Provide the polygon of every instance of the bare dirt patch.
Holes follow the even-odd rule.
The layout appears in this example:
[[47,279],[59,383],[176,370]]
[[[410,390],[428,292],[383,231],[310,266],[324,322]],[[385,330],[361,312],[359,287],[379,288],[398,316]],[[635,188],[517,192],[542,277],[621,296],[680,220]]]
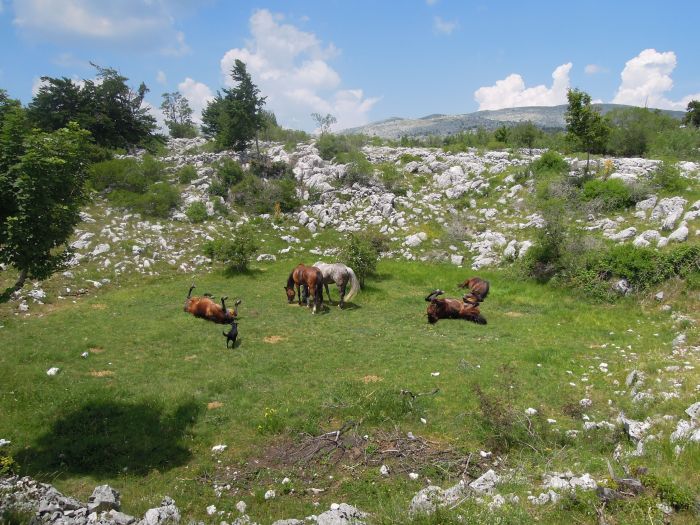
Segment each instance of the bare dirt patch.
[[379,376],[373,375],[367,375],[362,378],[362,380],[365,384],[378,382],[383,381],[383,378]]
[[91,305],[91,308],[99,310],[103,310],[107,308],[107,305],[105,304],[100,303],[96,303]]
[[263,341],[270,344],[276,344],[284,340],[285,340],[285,338],[281,336],[274,335],[272,336],[268,336],[264,337]]
[[89,347],[89,352],[95,354],[99,354],[104,353],[105,349],[101,347],[91,347],[90,349]]
[[218,401],[212,401],[214,402],[209,402],[207,405],[207,409],[210,410],[221,408],[223,405],[224,404]]
[[521,312],[511,311],[507,312],[504,315],[508,317],[515,318],[523,317],[525,315]]
[[185,356],[184,359],[186,361],[191,361],[197,358],[197,355],[191,355],[189,356]]
[[107,377],[112,377],[114,376],[114,372],[110,370],[105,370],[97,371],[93,370],[89,372],[90,376],[98,378]]

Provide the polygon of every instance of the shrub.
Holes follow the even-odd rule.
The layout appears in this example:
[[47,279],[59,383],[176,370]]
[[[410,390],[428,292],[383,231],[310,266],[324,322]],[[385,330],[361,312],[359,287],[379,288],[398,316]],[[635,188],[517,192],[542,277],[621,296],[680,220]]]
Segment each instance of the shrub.
[[337,163],[348,164],[343,179],[343,183],[348,186],[358,183],[362,185],[366,185],[370,182],[374,170],[372,165],[361,151],[353,151],[345,153],[339,153],[336,158]]
[[178,205],[180,201],[180,194],[177,189],[167,184],[160,183],[150,186],[147,193],[138,193],[122,190],[118,190],[109,194],[110,198],[116,206],[128,208],[138,213],[149,216],[164,218],[168,217],[170,211]]
[[177,172],[178,182],[181,184],[188,184],[197,177],[197,172],[194,166],[190,165],[185,165]]
[[260,158],[255,158],[250,161],[250,172],[256,176],[261,178],[272,179],[278,179],[292,174],[291,167],[285,162],[281,161],[273,162],[267,157]]
[[245,172],[239,163],[231,159],[225,158],[218,165],[216,173],[217,178],[227,187],[230,187],[241,182],[245,176]]
[[672,480],[668,478],[658,477],[652,474],[646,474],[641,476],[641,480],[644,486],[655,490],[659,498],[670,505],[677,510],[683,510],[691,508],[694,504],[694,497],[692,491],[678,485]]
[[589,202],[595,200],[600,202],[602,210],[614,210],[627,208],[635,203],[630,188],[619,179],[609,179],[605,180],[597,179],[587,181],[583,184],[582,193],[582,199]]
[[358,135],[336,135],[329,133],[324,133],[317,139],[316,144],[320,156],[325,160],[331,160],[339,154],[359,151],[366,139]]
[[90,167],[90,181],[94,189],[100,191],[109,189],[107,196],[116,206],[125,207],[141,214],[158,217],[167,217],[172,209],[180,203],[180,195],[177,190],[168,184],[161,183],[165,174],[163,164],[147,154],[141,162],[134,159],[114,159],[98,163]]
[[422,162],[423,158],[420,156],[407,153],[403,153],[399,158],[400,162],[404,165],[414,161],[417,162]]
[[568,171],[569,165],[567,161],[558,153],[552,150],[548,150],[538,159],[533,162],[531,166],[535,173],[550,172],[557,172],[559,173]]
[[199,223],[205,221],[208,217],[207,210],[205,204],[200,201],[191,203],[185,212],[185,213],[189,220],[194,223]]
[[686,188],[687,183],[680,174],[680,172],[676,166],[672,163],[664,160],[654,173],[652,179],[653,183],[660,189],[669,192],[677,192]]
[[375,272],[377,263],[379,256],[379,252],[368,235],[364,235],[355,233],[350,233],[347,238],[346,243],[341,249],[339,254],[340,260],[353,269],[359,279],[361,287],[364,287],[365,279],[367,276]]
[[229,271],[236,271],[241,272],[247,270],[251,258],[257,253],[258,245],[255,239],[255,233],[246,225],[240,227],[232,239],[220,239],[207,242],[204,246],[204,253],[212,259],[224,263]]
[[391,163],[382,163],[378,168],[382,182],[387,190],[397,195],[406,195],[408,189],[408,185],[405,177],[402,171],[393,164]]
[[527,274],[540,282],[546,282],[562,269],[562,259],[564,252],[564,245],[566,241],[566,226],[564,222],[564,210],[562,201],[552,200],[544,205],[542,212],[545,222],[545,226],[537,231],[534,242],[524,257],[523,263]]
[[662,255],[649,248],[636,247],[630,244],[615,245],[606,253],[602,257],[599,264],[600,271],[605,273],[609,276],[615,276],[627,279],[631,286],[639,290],[644,289],[650,285],[660,282],[670,276],[669,265]]

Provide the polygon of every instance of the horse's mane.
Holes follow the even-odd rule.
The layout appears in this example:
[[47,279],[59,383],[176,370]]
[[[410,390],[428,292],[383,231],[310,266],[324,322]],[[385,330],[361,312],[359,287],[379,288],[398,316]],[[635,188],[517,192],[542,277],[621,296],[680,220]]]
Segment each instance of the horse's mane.
[[294,274],[294,269],[289,275],[287,282],[287,288],[294,288],[295,284],[293,276]]

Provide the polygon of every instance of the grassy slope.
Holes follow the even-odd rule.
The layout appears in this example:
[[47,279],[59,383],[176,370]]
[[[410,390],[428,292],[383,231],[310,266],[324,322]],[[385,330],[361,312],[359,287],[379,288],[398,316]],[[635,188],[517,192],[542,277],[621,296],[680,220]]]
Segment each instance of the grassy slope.
[[[157,504],[164,493],[174,497],[187,518],[205,519],[204,507],[214,502],[220,510],[232,511],[239,498],[248,501],[251,516],[265,521],[319,512],[310,502],[317,499],[325,509],[332,501],[348,501],[367,511],[383,510],[400,522],[412,494],[425,485],[425,474],[442,485],[448,481],[427,468],[415,483],[403,475],[381,478],[376,470],[335,469],[333,479],[319,477],[311,485],[330,489],[318,497],[298,495],[306,486],[289,471],[261,472],[253,497],[245,489],[217,501],[209,484],[200,482],[228,464],[235,470],[245,458],[260,457],[279,431],[293,436],[338,428],[346,420],[364,418],[362,433],[397,427],[473,453],[495,445],[492,427],[482,418],[474,385],[520,414],[529,406],[539,409],[538,425],[548,416],[558,421],[535,438],[501,448],[503,464],[514,469],[511,491],[522,494],[543,470],[569,469],[603,478],[615,441],[605,432],[568,440],[562,432],[581,428],[580,414],[564,415],[565,406],[576,406],[582,397],[591,397],[594,406],[584,411],[595,421],[613,418],[621,407],[633,418],[648,413],[613,391],[624,389],[625,371],[638,366],[650,373],[667,364],[674,332],[669,316],[626,300],[614,306],[590,304],[551,288],[511,280],[503,273],[481,273],[492,281],[492,291],[482,309],[490,324],[484,327],[457,321],[443,321],[432,327],[425,322],[423,296],[437,286],[457,294],[455,284],[465,278],[465,271],[451,266],[385,262],[380,265],[380,276],[356,299],[356,308],[313,316],[306,309],[285,304],[282,287],[292,261],[269,265],[242,276],[226,277],[221,272],[198,277],[198,290],[243,297],[239,348],[226,351],[221,327],[184,315],[182,305],[189,281],[184,275],[164,276],[101,291],[96,297],[46,308],[43,316],[5,316],[0,334],[0,437],[13,441],[12,451],[27,473],[54,481],[59,488],[85,500],[97,483],[108,482],[122,492],[125,510],[136,515]],[[700,467],[697,448],[688,448],[675,467],[667,445],[645,457],[645,464],[689,487],[698,486]],[[686,372],[682,399],[654,404],[653,413],[681,416],[697,380],[696,371]],[[555,523],[560,517],[558,508],[538,509],[525,504],[509,511],[512,520],[528,520],[533,513]],[[268,488],[277,488],[283,476],[291,474],[296,492],[265,502],[261,495]],[[398,401],[400,388],[423,393],[439,386],[439,395],[421,398],[412,411]],[[210,447],[223,442],[229,449],[213,458]],[[609,363],[610,377],[598,370],[600,360]],[[592,508],[574,509],[565,512],[584,517]],[[58,377],[47,377],[47,368],[61,367]],[[621,523],[635,515],[622,508]],[[378,376],[382,381],[365,383],[364,376]],[[278,343],[264,342],[268,336],[282,336]],[[266,407],[277,412],[266,419]],[[212,401],[223,406],[208,410]]]

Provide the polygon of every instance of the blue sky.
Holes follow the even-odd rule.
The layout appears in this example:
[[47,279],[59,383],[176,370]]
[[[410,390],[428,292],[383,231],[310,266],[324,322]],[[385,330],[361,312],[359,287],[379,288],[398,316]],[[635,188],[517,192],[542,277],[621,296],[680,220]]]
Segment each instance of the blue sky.
[[338,129],[394,116],[419,117],[435,113],[453,114],[524,105],[551,105],[565,102],[566,89],[573,86],[587,91],[596,100],[684,110],[689,99],[700,98],[700,41],[696,28],[700,13],[699,1],[508,1],[407,0],[387,1],[342,0],[252,2],[245,0],[0,0],[0,87],[27,104],[42,76],[95,77],[89,61],[118,69],[135,87],[143,80],[151,90],[147,99],[157,109],[163,92],[181,90],[198,112],[228,80],[227,73],[236,58],[243,60],[282,124],[312,131],[311,112],[332,113],[338,118]]

